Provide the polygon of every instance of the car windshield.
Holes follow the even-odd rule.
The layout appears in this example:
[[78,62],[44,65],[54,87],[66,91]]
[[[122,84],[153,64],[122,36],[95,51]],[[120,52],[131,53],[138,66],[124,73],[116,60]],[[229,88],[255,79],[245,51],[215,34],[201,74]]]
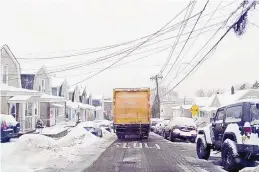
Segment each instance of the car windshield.
[[252,126],[254,124],[259,124],[259,109],[255,107],[257,106],[253,105],[251,107],[251,122]]

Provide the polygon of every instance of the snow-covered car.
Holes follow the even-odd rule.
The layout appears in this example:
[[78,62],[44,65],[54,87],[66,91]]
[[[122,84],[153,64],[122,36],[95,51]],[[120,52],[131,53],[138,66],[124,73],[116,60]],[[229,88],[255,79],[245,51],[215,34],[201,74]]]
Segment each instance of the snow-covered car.
[[156,128],[156,126],[159,122],[163,121],[163,119],[157,118],[151,118],[151,132],[154,132]]
[[18,134],[20,130],[20,126],[19,121],[18,123],[12,115],[0,114],[1,133],[0,138],[1,138],[1,142],[6,142],[10,141],[11,138],[18,136]]
[[196,139],[197,134],[197,130],[196,125],[193,119],[192,118],[182,117],[173,117],[168,123],[163,132],[163,137],[165,138],[169,137],[170,142],[171,141],[175,141],[173,140],[178,139],[189,140],[189,141],[194,143]]
[[101,129],[100,125],[97,124],[97,123],[90,121],[86,121],[88,122],[82,122],[77,125],[78,127],[82,127],[86,130],[99,137],[103,137],[102,129]]
[[247,163],[249,164],[254,161],[258,159],[259,155],[259,100],[242,100],[242,101],[227,105],[219,108],[213,118],[211,118],[211,122],[208,126],[198,129],[198,134],[197,138],[196,145],[197,154],[200,159],[205,159],[207,160],[210,156],[210,151],[212,150],[221,151],[222,164],[227,171],[230,171],[242,169]]
[[106,120],[99,120],[97,121],[93,121],[96,122],[101,128],[105,128],[107,131],[111,132],[112,131],[111,124],[113,122]]
[[157,131],[158,129],[157,133],[160,135],[162,135],[165,128],[168,124],[170,120],[164,120],[164,121],[160,123],[162,124],[158,127]]

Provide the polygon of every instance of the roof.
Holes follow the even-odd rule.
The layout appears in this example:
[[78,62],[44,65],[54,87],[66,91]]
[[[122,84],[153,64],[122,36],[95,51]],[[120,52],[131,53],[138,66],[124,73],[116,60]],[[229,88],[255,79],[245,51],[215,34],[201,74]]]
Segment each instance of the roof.
[[195,97],[194,102],[197,106],[207,106],[209,104],[210,98],[211,97]]
[[0,84],[0,93],[3,94],[7,94],[11,96],[24,95],[30,95],[34,96],[32,95],[38,96],[42,93],[39,92],[34,90],[31,90],[20,88],[15,87],[6,85],[7,84]]
[[33,89],[35,74],[21,74],[21,84],[22,88],[26,89],[33,90]]
[[31,96],[27,95],[17,95],[19,96],[14,96],[8,100],[8,103],[12,103],[13,102],[14,103],[25,102],[31,98]]
[[103,99],[103,95],[97,95],[99,96],[95,96],[91,99],[96,100],[102,100]]
[[184,109],[189,109],[193,106],[191,105],[182,105],[181,107]]
[[89,98],[91,94],[91,92],[87,92],[86,94],[86,98]]
[[78,103],[81,108],[86,109],[95,109],[95,107],[87,104],[79,103]]
[[219,94],[217,95],[219,99],[221,106],[222,106],[233,103],[234,102],[240,99],[241,98],[250,91],[253,89],[247,89],[245,90],[241,90],[235,91],[235,92],[232,96],[231,92],[227,92],[223,94]]
[[67,106],[73,109],[77,109],[79,106],[79,104],[75,102],[73,102],[69,100],[70,101],[66,101],[66,106]]
[[59,78],[53,77],[51,78],[52,86],[53,87],[59,87],[64,83],[65,79],[63,78]]
[[200,108],[200,111],[208,112],[215,111],[219,108],[216,107],[212,107],[207,106]]
[[75,88],[76,87],[71,87],[68,89],[69,93],[74,92]]
[[80,84],[79,89],[80,95],[82,95],[85,90],[85,87],[81,85]]

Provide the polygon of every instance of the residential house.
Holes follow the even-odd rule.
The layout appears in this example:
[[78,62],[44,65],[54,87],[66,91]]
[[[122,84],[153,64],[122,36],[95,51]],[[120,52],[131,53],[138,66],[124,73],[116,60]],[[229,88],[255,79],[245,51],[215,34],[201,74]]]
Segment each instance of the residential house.
[[106,119],[107,119],[111,120],[112,118],[112,112],[113,102],[111,98],[104,98],[104,111]]
[[183,116],[187,116],[189,115],[181,112],[183,112],[180,107],[182,106],[180,105],[188,105],[192,104],[192,99],[184,97],[184,98],[174,96],[176,97],[171,97],[171,100],[165,100],[161,101],[160,106],[160,114],[161,118],[167,119],[171,119],[172,117],[179,116],[181,113],[182,115]]
[[53,96],[57,96],[64,97],[64,99],[69,100],[69,85],[66,78],[64,79],[65,78],[60,78],[52,77],[52,94]]
[[39,104],[38,100],[40,96],[39,92],[35,91],[26,90],[21,88],[21,82],[20,65],[8,46],[5,45],[1,47],[1,66],[0,73],[1,95],[0,93],[1,101],[1,114],[8,114],[13,115],[16,120],[21,124],[21,132],[25,132],[30,131],[35,129],[35,119],[38,114]]
[[104,96],[102,95],[94,97],[92,99],[92,104],[95,108],[95,119],[100,120],[104,119]]
[[91,105],[92,105],[92,96],[91,92],[87,92],[86,95],[86,104]]
[[[21,74],[21,84],[24,89],[34,90],[38,91],[42,93],[42,95],[40,98],[40,108],[39,110],[40,114],[39,118],[43,120],[45,126],[52,126],[56,124],[65,120],[65,99],[57,96],[53,96],[52,93],[52,78],[44,65],[34,74],[24,74],[26,73]],[[66,96],[65,93],[64,96]]]
[[191,105],[182,105],[178,106],[175,106],[171,107],[173,111],[173,117],[183,117],[192,118],[192,113],[191,115],[190,108],[193,106]]

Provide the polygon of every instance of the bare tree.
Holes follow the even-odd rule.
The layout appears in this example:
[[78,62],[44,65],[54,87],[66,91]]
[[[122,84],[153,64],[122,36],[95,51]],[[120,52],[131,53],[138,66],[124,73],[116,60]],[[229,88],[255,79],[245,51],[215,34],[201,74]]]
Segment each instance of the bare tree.
[[196,91],[196,96],[199,97],[205,97],[206,95],[205,91],[202,89],[200,89]]
[[221,92],[221,90],[219,89],[211,89],[213,90],[208,90],[206,93],[207,98],[208,97],[211,97],[213,95],[222,93]]

